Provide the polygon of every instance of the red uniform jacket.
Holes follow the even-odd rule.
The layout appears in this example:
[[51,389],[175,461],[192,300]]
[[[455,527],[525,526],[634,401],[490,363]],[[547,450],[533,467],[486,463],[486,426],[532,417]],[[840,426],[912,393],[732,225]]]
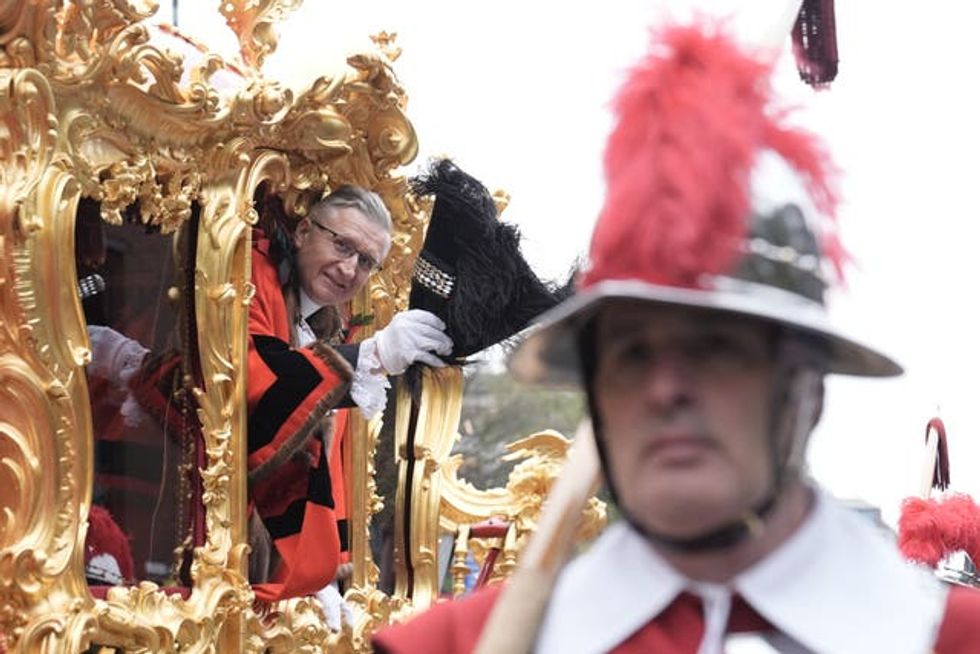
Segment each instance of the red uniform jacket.
[[[408,623],[389,628],[375,636],[374,645],[376,654],[466,654],[473,650],[480,636],[483,625],[499,594],[500,586],[490,586],[463,600],[440,604]],[[678,597],[669,607],[640,630],[612,650],[616,654],[637,654],[649,652],[660,654],[696,654],[703,634],[703,623],[699,599],[685,594]],[[934,654],[975,654],[980,651],[980,592],[962,587],[952,587],[948,596],[945,615],[935,646]],[[743,603],[736,600],[733,604],[729,625],[729,633],[765,630],[767,624],[764,619]]]
[[[774,549],[724,584],[699,583],[686,577],[640,534],[623,522],[611,525],[592,546],[562,569],[538,633],[537,648],[549,654],[594,654],[600,652],[656,652],[660,654],[695,654],[701,645],[724,647],[734,634],[752,633],[786,641],[820,654],[957,654],[980,652],[980,593],[968,588],[943,586],[935,577],[903,560],[894,544],[872,524],[815,487],[812,507],[799,527]],[[497,594],[492,590],[460,603],[441,605],[412,622],[377,636],[377,651],[401,654],[420,652],[471,652]]]

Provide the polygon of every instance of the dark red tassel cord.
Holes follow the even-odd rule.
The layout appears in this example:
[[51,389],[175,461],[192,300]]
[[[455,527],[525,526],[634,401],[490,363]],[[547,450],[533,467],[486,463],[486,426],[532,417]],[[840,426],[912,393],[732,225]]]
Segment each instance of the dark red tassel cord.
[[792,33],[794,52],[800,77],[808,84],[816,88],[826,88],[836,77],[838,70],[838,57],[834,5],[833,0],[804,0]]

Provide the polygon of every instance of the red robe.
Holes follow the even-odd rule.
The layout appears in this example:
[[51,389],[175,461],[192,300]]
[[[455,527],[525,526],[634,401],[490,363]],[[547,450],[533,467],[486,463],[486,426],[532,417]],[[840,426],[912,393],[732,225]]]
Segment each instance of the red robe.
[[320,435],[329,412],[346,396],[353,371],[347,361],[326,343],[318,342],[309,347],[295,348],[290,345],[291,321],[275,266],[269,257],[269,242],[256,230],[252,258],[252,280],[256,290],[249,307],[248,380],[247,388],[248,418],[248,460],[250,497],[270,534],[282,561],[272,583],[254,585],[257,598],[268,601],[316,593],[333,579],[343,551],[338,523],[344,514],[343,483],[339,477],[340,441],[346,422],[346,412],[332,414],[334,437],[330,453],[324,451]]
[[[499,594],[500,585],[486,588],[463,600],[439,604],[410,622],[383,630],[376,635],[373,642],[376,654],[462,654],[472,652],[480,636],[483,625]],[[696,654],[704,629],[699,600],[691,595],[682,594],[665,610],[613,650],[614,654],[637,654],[649,652],[660,654]],[[934,654],[975,654],[980,651],[980,591],[963,587],[952,587],[948,595],[945,614],[935,646]],[[728,633],[758,631],[766,628],[767,622],[743,602],[733,601]]]
[[[196,463],[196,459],[187,459],[188,452],[203,446],[200,426],[197,420],[193,401],[188,394],[174,391],[181,387],[182,357],[178,352],[168,351],[158,355],[146,355],[139,370],[129,381],[128,390],[143,416],[131,415],[137,422],[132,425],[123,413],[127,394],[115,388],[112,382],[90,373],[88,377],[95,438],[95,484],[97,500],[112,516],[124,532],[131,546],[133,564],[123,570],[128,584],[149,575],[149,580],[160,581],[147,571],[145,563],[169,561],[174,549],[193,528],[193,546],[201,545],[204,539],[203,518],[200,514],[200,478],[196,467],[184,473],[174,471],[178,464]],[[173,493],[160,493],[177,479],[177,475],[186,475],[195,496],[188,501],[190,510],[182,513],[176,510]],[[154,525],[172,525],[173,535],[165,538],[158,529],[153,539]],[[175,568],[181,572],[181,582],[189,584],[185,563],[177,562]]]

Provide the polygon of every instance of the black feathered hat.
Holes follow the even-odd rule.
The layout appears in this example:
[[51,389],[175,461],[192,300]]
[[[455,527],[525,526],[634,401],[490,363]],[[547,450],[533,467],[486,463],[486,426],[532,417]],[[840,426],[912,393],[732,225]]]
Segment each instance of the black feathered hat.
[[557,304],[566,293],[537,278],[523,257],[519,248],[520,235],[516,226],[499,221],[494,200],[483,184],[463,171],[447,158],[433,161],[427,172],[411,180],[411,188],[416,195],[435,196],[432,213],[425,239],[414,269],[409,307],[428,310],[443,319],[455,346],[448,360],[459,364],[466,357],[509,338],[524,328],[538,315]]

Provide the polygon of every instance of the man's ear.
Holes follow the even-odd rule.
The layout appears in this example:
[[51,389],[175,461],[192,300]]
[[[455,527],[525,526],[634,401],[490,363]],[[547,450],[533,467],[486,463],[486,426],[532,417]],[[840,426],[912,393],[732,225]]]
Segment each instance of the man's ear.
[[789,390],[782,418],[785,423],[780,430],[780,438],[785,440],[781,447],[785,447],[785,463],[788,470],[803,470],[805,465],[805,456],[809,441],[822,413],[824,400],[824,372],[810,367],[801,367],[789,380]]
[[307,239],[312,228],[311,222],[309,217],[303,217],[297,224],[292,236],[294,246],[299,249],[305,240]]
[[817,384],[817,403],[814,411],[811,432],[819,423],[824,409],[825,387],[825,376],[821,375]]
[[381,262],[384,262],[387,258],[387,257],[391,250],[393,243],[393,237],[391,233],[388,233],[387,237],[386,246],[383,254],[381,258]]

